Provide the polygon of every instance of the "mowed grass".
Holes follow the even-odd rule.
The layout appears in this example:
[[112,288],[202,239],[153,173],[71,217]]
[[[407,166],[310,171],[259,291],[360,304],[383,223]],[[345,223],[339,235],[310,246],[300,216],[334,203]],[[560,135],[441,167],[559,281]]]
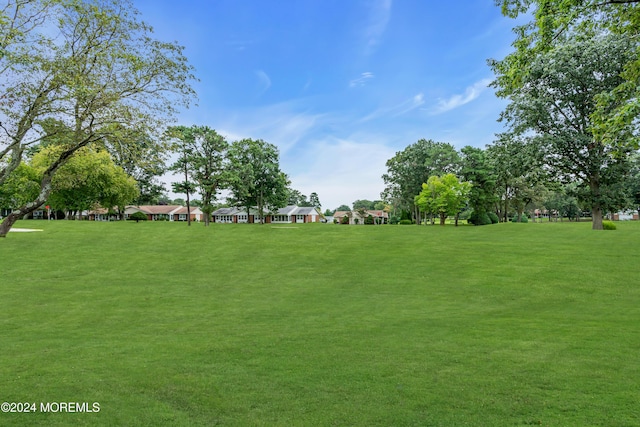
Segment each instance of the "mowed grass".
[[483,227],[349,226],[314,224],[291,226],[214,224],[208,230],[198,223],[189,228],[183,223],[116,223],[23,221],[15,226],[45,229],[37,233],[11,233],[0,245],[0,402],[100,402],[100,413],[0,413],[0,425],[68,425],[383,426],[640,426],[640,223],[619,223],[616,231],[593,232],[588,223],[503,224]]

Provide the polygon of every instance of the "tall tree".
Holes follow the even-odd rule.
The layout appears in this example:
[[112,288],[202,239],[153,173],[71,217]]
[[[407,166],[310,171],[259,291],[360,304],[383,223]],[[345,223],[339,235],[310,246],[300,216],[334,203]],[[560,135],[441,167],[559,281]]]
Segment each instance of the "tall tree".
[[320,210],[322,206],[320,202],[318,194],[316,192],[312,192],[309,197],[309,201],[310,205]]
[[478,224],[479,218],[486,218],[486,214],[491,210],[497,200],[496,191],[496,176],[491,166],[484,150],[471,146],[467,146],[461,149],[462,156],[460,174],[462,179],[473,184],[469,194],[469,206],[473,211],[474,224],[479,225],[485,224]]
[[190,127],[181,126],[172,128],[172,133],[184,144],[178,144],[179,148],[184,145],[189,147],[185,155],[189,158],[183,160],[187,163],[183,165],[190,169],[192,178],[202,197],[202,210],[204,214],[205,226],[209,226],[214,201],[218,190],[224,186],[227,179],[227,171],[225,157],[228,146],[226,139],[215,131],[206,126],[194,125]]
[[521,218],[525,208],[535,197],[539,184],[543,183],[546,177],[543,169],[542,152],[539,145],[526,138],[506,133],[498,135],[498,140],[487,148],[487,155],[489,164],[495,176],[500,215],[503,221],[507,223],[510,209],[515,209],[519,220]]
[[288,205],[307,206],[311,205],[307,199],[306,195],[302,194],[299,190],[293,189],[288,189],[288,194],[287,203]]
[[287,188],[289,184],[289,178],[280,170],[279,159],[279,153],[277,147],[262,140],[242,139],[231,144],[228,154],[230,171],[230,178],[229,187],[232,193],[232,201],[236,204],[246,208],[248,213],[252,205],[257,207],[260,222],[264,223],[265,212],[285,206],[289,195]]
[[[594,31],[603,30],[607,33],[622,35],[631,40],[640,37],[640,0],[565,0],[561,1],[539,0],[495,0],[496,4],[501,6],[504,15],[514,18],[526,13],[533,17],[533,21],[515,28],[517,37],[513,44],[517,50],[501,62],[502,74],[500,87],[520,86],[528,72],[528,66],[539,54],[552,50],[570,34],[574,32]],[[618,136],[620,132],[625,132],[629,126],[638,126],[637,118],[640,114],[640,87],[638,83],[640,76],[640,46],[636,43],[632,48],[632,54],[621,60],[621,79],[616,82],[616,86],[595,95],[596,102],[591,115],[591,125],[596,139],[608,143],[620,143],[637,147],[638,140],[620,140]]]
[[374,210],[375,203],[372,201],[364,199],[360,200],[357,200],[353,202],[353,210],[356,211],[360,209],[370,210]]
[[186,198],[187,218],[187,226],[191,226],[191,211],[190,196],[195,192],[196,186],[194,182],[191,178],[193,171],[193,164],[195,145],[194,141],[183,133],[186,128],[178,127],[170,127],[165,134],[174,140],[172,149],[178,156],[175,162],[169,168],[169,170],[178,173],[183,177],[183,181],[180,181],[172,183],[172,190],[177,193],[185,194]]
[[129,0],[76,0],[60,1],[40,0],[20,1],[9,1],[0,18],[3,22],[0,38],[3,51],[0,61],[2,101],[0,108],[2,134],[0,141],[0,186],[23,160],[26,149],[44,136],[40,121],[51,116],[65,123],[72,132],[71,137],[64,140],[64,149],[42,174],[38,197],[16,208],[0,225],[0,237],[4,237],[18,218],[35,210],[45,202],[51,190],[52,179],[62,165],[82,147],[98,142],[111,135],[121,126],[152,133],[174,114],[179,106],[188,105],[194,93],[189,83],[193,80],[191,68],[178,45],[154,39],[151,27],[138,19],[138,14]]
[[[527,66],[527,73],[518,75],[519,82],[515,82],[510,75],[509,57],[503,62],[493,64],[498,77],[494,85],[500,87],[499,94],[509,98],[511,102],[501,116],[511,127],[511,132],[517,135],[527,134],[530,141],[544,147],[546,164],[566,181],[575,180],[580,182],[584,191],[581,197],[591,205],[593,229],[602,229],[603,210],[614,207],[620,183],[626,173],[627,141],[636,136],[634,126],[627,126],[605,141],[595,129],[592,118],[598,107],[598,96],[609,93],[623,83],[621,74],[635,52],[632,41],[624,37],[586,32],[573,35],[549,50],[536,55]],[[615,100],[611,98],[609,108],[618,108]]]
[[129,129],[119,126],[113,126],[118,130],[106,138],[102,142],[111,155],[115,163],[122,168],[129,175],[136,180],[139,192],[139,196],[135,202],[138,205],[149,205],[156,204],[165,191],[164,185],[158,179],[166,170],[167,155],[169,148],[164,138],[157,138],[152,135],[139,132],[134,129]]
[[417,206],[415,202],[415,195],[421,191],[423,183],[427,181],[430,176],[457,172],[459,167],[459,155],[451,144],[422,139],[398,152],[386,162],[387,172],[382,177],[386,185],[385,189],[381,194],[382,199],[391,203],[394,207],[413,212],[414,217],[418,217]]

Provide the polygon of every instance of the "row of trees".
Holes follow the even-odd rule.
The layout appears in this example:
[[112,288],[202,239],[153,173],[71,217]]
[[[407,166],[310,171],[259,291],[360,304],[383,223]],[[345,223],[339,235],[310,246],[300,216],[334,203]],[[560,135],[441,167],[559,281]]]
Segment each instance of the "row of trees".
[[[155,146],[159,155],[153,164],[156,171],[171,170],[182,176],[182,180],[173,184],[173,191],[185,194],[186,199],[178,200],[179,204],[186,204],[188,211],[194,203],[204,211],[205,225],[209,225],[211,214],[220,190],[228,190],[227,204],[251,208],[256,207],[262,222],[264,213],[289,204],[321,207],[317,193],[311,193],[310,201],[298,191],[290,188],[288,177],[280,170],[278,150],[275,146],[260,140],[245,139],[230,143],[221,135],[209,127],[196,125],[189,127],[182,126],[170,127],[164,134],[164,142]],[[46,203],[52,210],[66,212],[67,218],[74,218],[82,212],[99,206],[113,209],[113,213],[123,217],[126,204],[142,200],[141,193],[146,190],[145,199],[155,198],[155,190],[150,191],[144,184],[150,181],[138,182],[122,167],[117,164],[118,158],[102,146],[84,146],[60,166],[53,177]],[[12,173],[0,188],[0,206],[21,206],[37,198],[42,174],[57,157],[63,146],[59,135],[54,140],[47,138],[32,148],[18,168]],[[163,159],[172,152],[177,161],[167,167]],[[158,151],[160,145],[167,147],[165,152]],[[192,196],[197,193],[200,199],[193,201]],[[156,179],[156,175],[149,172],[148,176]],[[159,196],[153,203],[158,203]]]
[[458,152],[450,144],[421,140],[398,153],[387,162],[387,173],[383,175],[386,187],[381,196],[395,207],[411,211],[414,218],[419,218],[425,206],[416,196],[431,176],[441,176],[451,173],[472,184],[469,195],[469,205],[476,219],[494,210],[504,221],[513,209],[520,219],[525,209],[540,207],[573,217],[582,206],[591,211],[594,229],[601,229],[603,213],[628,208],[640,209],[638,194],[638,132],[640,105],[638,94],[640,67],[638,37],[640,13],[635,1],[615,2],[569,1],[560,3],[528,0],[500,0],[506,15],[513,16],[532,10],[535,21],[516,29],[515,51],[502,60],[488,61],[497,76],[493,84],[498,95],[510,101],[500,118],[506,125],[506,131],[484,150],[468,146]]
[[[536,209],[549,211],[550,218],[578,218],[582,212],[593,209],[590,181],[585,182],[571,178],[564,180],[548,164],[542,148],[538,145],[501,135],[500,139],[484,149],[468,146],[458,151],[451,145],[422,139],[409,146],[387,161],[388,172],[383,177],[387,185],[381,196],[391,205],[393,214],[396,218],[409,217],[419,223],[428,216],[440,217],[442,224],[446,216],[458,216],[462,211],[473,224],[480,225],[493,223],[489,217],[495,213],[503,222],[515,217],[518,221],[525,213],[533,217]],[[616,160],[625,167],[619,169],[614,186],[608,182],[598,200],[600,209],[613,212],[624,209],[635,209],[640,211],[640,154],[636,152],[632,155]]]
[[[230,197],[226,200],[232,204],[245,207],[248,212],[251,207],[257,207],[259,218],[262,223],[265,212],[285,205],[292,199],[300,200],[301,193],[289,189],[290,182],[286,174],[279,169],[279,153],[277,147],[262,140],[244,139],[230,143],[221,135],[209,127],[196,125],[189,127],[180,126],[170,128],[166,134],[172,139],[174,149],[178,154],[178,159],[169,169],[182,174],[183,180],[173,184],[173,190],[177,193],[185,193],[187,209],[190,210],[190,195],[198,191],[201,197],[201,204],[205,219],[205,225],[209,225],[214,203],[217,193],[224,188],[230,192]],[[320,203],[316,193],[316,202]]]

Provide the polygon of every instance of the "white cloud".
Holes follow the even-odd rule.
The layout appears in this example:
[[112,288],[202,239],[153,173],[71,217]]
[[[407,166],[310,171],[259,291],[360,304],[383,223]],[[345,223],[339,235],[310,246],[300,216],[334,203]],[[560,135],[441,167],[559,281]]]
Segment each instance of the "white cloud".
[[394,117],[402,115],[419,107],[425,103],[424,96],[423,92],[418,94],[401,104],[396,107],[398,111],[393,114]]
[[260,90],[259,94],[261,95],[269,89],[271,85],[271,80],[267,74],[262,70],[256,70],[255,73],[259,80],[260,86]]
[[362,123],[370,120],[386,116],[391,117],[396,117],[407,113],[421,106],[425,103],[424,95],[423,93],[419,93],[400,103],[390,107],[379,108],[361,119],[358,122]]
[[464,94],[457,94],[452,96],[447,99],[440,99],[434,113],[437,114],[452,110],[468,103],[476,99],[487,87],[492,80],[493,79],[484,79],[475,83],[471,86],[467,87]]
[[291,175],[292,187],[307,195],[315,191],[319,196],[323,209],[333,209],[342,204],[350,205],[354,201],[360,199],[376,200],[380,198],[380,192],[385,188],[381,175],[386,172],[385,162],[394,155],[394,150],[386,146],[383,141],[377,141],[374,135],[353,135],[343,139],[330,137],[323,140],[315,141],[309,145],[304,159],[295,160],[302,161],[307,166],[302,171]]
[[379,43],[382,36],[385,31],[391,16],[392,0],[378,0],[374,2],[373,6],[370,10],[369,20],[367,25],[364,30],[363,34],[366,44],[365,54],[370,54],[374,52],[375,48]]
[[349,87],[360,87],[365,86],[365,85],[369,80],[374,78],[374,74],[371,72],[362,72],[359,78],[354,79],[349,82]]

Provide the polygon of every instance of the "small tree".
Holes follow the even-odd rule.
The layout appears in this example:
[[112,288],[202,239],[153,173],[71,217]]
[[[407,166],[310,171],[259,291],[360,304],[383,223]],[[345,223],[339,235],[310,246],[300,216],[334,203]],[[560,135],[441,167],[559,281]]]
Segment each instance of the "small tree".
[[421,193],[415,198],[417,207],[426,212],[437,214],[440,218],[440,225],[444,225],[448,215],[456,215],[456,227],[457,225],[457,216],[468,200],[468,196],[471,189],[471,184],[467,182],[460,182],[454,174],[447,174],[441,177],[435,176],[429,177],[427,183],[423,183]]
[[129,215],[129,219],[131,220],[135,220],[137,224],[140,221],[145,221],[148,219],[146,214],[142,213],[144,212],[136,212],[131,215]]

